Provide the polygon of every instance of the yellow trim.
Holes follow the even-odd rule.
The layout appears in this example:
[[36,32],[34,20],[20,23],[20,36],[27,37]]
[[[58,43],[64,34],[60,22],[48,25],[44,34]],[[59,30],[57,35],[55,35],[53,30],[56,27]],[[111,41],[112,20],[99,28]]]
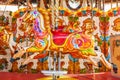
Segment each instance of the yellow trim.
[[[79,79],[68,77],[70,76],[61,76],[56,80],[79,80]],[[42,77],[44,78],[36,79],[37,80],[52,80],[52,77]]]

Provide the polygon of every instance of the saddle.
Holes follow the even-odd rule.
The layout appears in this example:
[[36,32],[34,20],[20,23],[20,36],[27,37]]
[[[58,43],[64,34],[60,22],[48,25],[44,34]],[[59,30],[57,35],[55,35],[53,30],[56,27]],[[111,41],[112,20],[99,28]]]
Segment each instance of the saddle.
[[59,45],[65,44],[64,43],[66,39],[70,33],[68,32],[63,32],[62,29],[63,31],[63,26],[59,26],[59,28],[57,30],[53,31],[52,32],[53,36],[53,40],[54,44]]

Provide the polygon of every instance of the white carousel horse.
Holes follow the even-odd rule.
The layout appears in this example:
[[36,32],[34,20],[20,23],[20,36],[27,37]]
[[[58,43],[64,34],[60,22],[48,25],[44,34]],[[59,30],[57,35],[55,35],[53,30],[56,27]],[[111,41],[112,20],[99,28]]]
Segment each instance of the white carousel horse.
[[[25,50],[29,47],[33,46],[34,45],[34,41],[32,44],[27,47],[27,48],[23,50],[24,49],[18,48],[20,49],[19,52],[20,53],[15,54],[13,57],[14,59],[18,57],[21,57],[26,51]],[[40,29],[38,27],[37,29],[37,26],[33,28],[40,32]],[[11,35],[11,40],[10,40],[12,43],[13,39],[13,35]],[[34,35],[40,35],[42,34],[39,34],[35,32]],[[34,40],[37,41],[39,39],[37,38]],[[28,29],[28,27],[26,31],[30,31]],[[43,30],[44,30],[44,28],[40,28]],[[12,47],[11,49],[13,50]],[[41,22],[43,22],[42,20]],[[43,35],[45,35],[44,33]],[[19,45],[17,46],[19,47]],[[44,26],[44,23],[43,24]],[[35,36],[35,37],[36,37],[37,36]],[[36,42],[35,41],[35,43],[36,43]],[[16,44],[16,43],[15,42],[15,44]],[[37,54],[37,53],[36,52],[36,54]],[[34,55],[35,55],[35,54],[34,53]]]
[[[105,59],[104,54],[100,52],[94,51],[94,54],[97,54],[93,56],[92,55],[83,55],[82,53],[81,55],[83,55],[83,57],[91,61],[91,63],[93,63],[95,66],[98,66],[97,62],[94,59],[99,59],[101,62],[103,62],[103,63],[108,69],[112,69],[112,66],[111,63],[108,62],[108,61]],[[50,44],[49,42],[51,42],[51,40],[50,39],[47,39],[48,41],[46,44],[45,41],[43,40],[43,42],[39,42],[39,39],[38,39],[38,43],[40,43],[41,45],[44,45],[45,47],[43,47],[43,49],[40,50],[38,50],[38,52],[40,51],[42,52],[44,50],[46,49],[46,45],[47,47],[50,47],[50,45],[47,45]],[[22,63],[22,65],[26,65],[29,62],[29,60],[33,59],[36,55],[38,55],[39,53],[35,53],[33,55],[30,56]],[[27,51],[27,48],[26,51],[25,50],[20,51],[20,53],[13,56],[13,58],[15,58],[16,59],[17,57],[19,57],[23,55],[20,55],[20,56],[16,56],[20,54],[24,54],[25,52],[29,52],[29,51]],[[45,29],[44,30],[40,29],[41,27],[40,27],[40,24],[39,27],[36,28],[39,28],[39,29],[37,29],[39,33],[41,33],[40,35],[42,34],[42,31],[44,31]],[[40,17],[40,21],[44,22],[43,18]],[[47,37],[48,38],[48,36],[51,36],[51,35],[47,34],[48,35]],[[36,35],[39,35],[35,33],[35,35],[37,37]],[[42,27],[44,24],[41,24]],[[79,49],[77,49],[79,51]],[[45,35],[44,35],[45,38]],[[41,30],[39,31],[39,30]],[[42,48],[42,47],[41,48]],[[76,54],[77,54],[77,53]]]
[[[20,50],[21,50],[21,46],[23,45],[19,45],[22,43],[19,41],[17,42],[14,40],[20,38],[20,36],[25,36],[25,33],[30,31],[30,27],[28,27],[32,24],[28,24],[28,25],[25,23],[27,19],[31,16],[29,14],[29,17],[27,17],[27,18],[26,20],[26,16],[28,16],[29,12],[30,9],[32,8],[30,3],[29,0],[27,2],[28,7],[25,13],[24,12],[20,12],[19,14],[20,16],[21,17],[17,18],[16,25],[16,31],[15,32],[10,34],[9,42],[9,46],[13,54],[15,51],[16,50],[12,47],[15,46]],[[20,28],[24,27],[27,26],[24,31],[20,29]]]
[[19,29],[21,28],[19,28],[23,22],[23,18],[25,18],[25,17],[27,13],[27,11],[24,15],[17,19],[17,23],[16,34],[11,32],[8,43],[10,48],[13,54],[15,52],[15,48],[14,50],[13,46],[17,46],[20,50],[21,49],[20,45],[15,41],[14,40],[15,37],[16,39],[20,36],[24,36],[24,32]]

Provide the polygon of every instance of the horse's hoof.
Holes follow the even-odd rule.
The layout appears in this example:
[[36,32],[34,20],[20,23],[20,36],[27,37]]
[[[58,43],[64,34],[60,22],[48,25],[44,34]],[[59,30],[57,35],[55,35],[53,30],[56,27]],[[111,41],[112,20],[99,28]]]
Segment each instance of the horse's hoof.
[[117,65],[113,63],[112,64],[114,73],[117,73],[118,71]]
[[28,65],[24,64],[26,65],[22,65],[18,68],[22,69],[26,67]]
[[98,62],[98,67],[102,67],[102,63],[100,62]]

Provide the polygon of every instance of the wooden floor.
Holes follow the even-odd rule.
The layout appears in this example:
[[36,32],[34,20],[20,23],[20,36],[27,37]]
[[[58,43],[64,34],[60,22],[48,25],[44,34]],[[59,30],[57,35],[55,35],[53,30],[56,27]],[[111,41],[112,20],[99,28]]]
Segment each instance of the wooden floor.
[[[120,80],[120,79],[112,76],[110,72],[101,72],[103,73],[98,73],[92,74],[94,73],[90,74],[70,74],[62,76],[57,80]],[[50,80],[52,79],[49,79],[53,77],[43,75],[43,74],[38,73],[36,74],[26,73],[28,74],[24,73],[16,73],[4,72],[0,72],[0,80]]]

